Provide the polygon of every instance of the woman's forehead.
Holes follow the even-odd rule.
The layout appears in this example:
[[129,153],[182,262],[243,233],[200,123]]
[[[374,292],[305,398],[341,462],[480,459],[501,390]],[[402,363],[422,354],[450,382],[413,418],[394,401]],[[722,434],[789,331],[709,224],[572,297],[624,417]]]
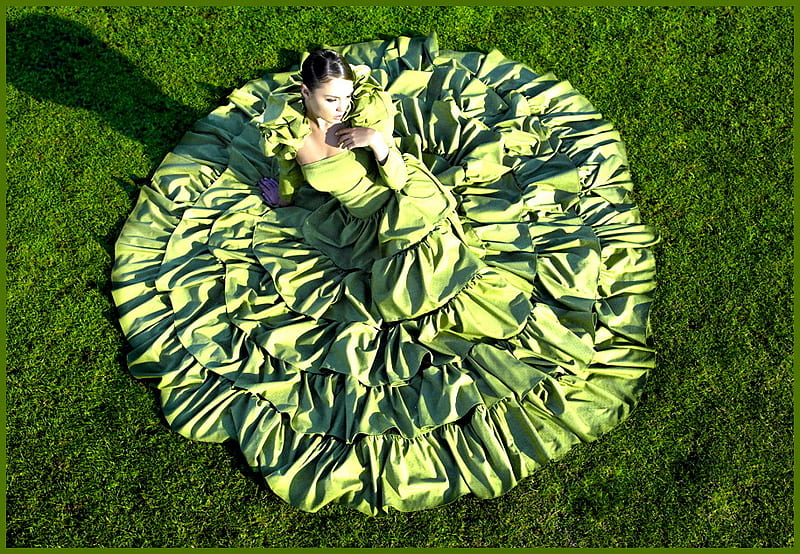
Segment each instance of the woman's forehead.
[[333,78],[320,84],[316,91],[316,92],[325,96],[345,97],[351,95],[353,91],[353,82],[349,80],[341,78]]

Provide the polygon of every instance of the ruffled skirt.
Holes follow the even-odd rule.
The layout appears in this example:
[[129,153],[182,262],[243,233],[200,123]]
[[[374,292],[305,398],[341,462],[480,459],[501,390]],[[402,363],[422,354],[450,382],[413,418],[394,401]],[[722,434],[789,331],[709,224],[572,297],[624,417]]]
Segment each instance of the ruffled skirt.
[[593,440],[625,418],[636,402],[655,356],[647,344],[649,310],[654,283],[653,231],[641,223],[633,199],[624,148],[615,129],[567,83],[536,73],[494,51],[487,54],[439,51],[433,38],[398,39],[350,45],[339,49],[352,64],[368,64],[399,107],[394,131],[409,167],[410,183],[372,217],[355,218],[330,195],[303,186],[291,207],[269,209],[254,184],[276,167],[259,149],[259,101],[281,77],[280,73],[249,83],[193,128],[165,159],[141,195],[118,240],[113,282],[121,325],[132,347],[127,361],[133,375],[156,382],[167,420],[181,435],[207,441],[233,440],[278,496],[309,512],[335,501],[375,515],[392,507],[405,512],[442,505],[470,492],[484,499],[504,493],[540,466],[580,442]]

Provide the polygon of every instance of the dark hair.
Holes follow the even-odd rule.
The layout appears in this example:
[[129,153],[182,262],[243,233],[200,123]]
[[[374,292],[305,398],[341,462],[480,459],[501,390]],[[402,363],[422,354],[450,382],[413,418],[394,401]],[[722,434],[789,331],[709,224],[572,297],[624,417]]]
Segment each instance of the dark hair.
[[310,90],[314,90],[321,84],[333,78],[343,78],[351,81],[354,79],[352,70],[349,64],[335,51],[326,49],[318,49],[309,53],[302,65],[301,72],[301,78],[303,82]]

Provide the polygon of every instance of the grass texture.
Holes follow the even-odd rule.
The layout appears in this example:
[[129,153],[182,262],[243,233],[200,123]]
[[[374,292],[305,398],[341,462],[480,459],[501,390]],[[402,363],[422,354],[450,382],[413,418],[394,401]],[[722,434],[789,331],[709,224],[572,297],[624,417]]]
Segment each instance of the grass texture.
[[[792,203],[793,14],[790,8],[656,7],[593,8],[495,7],[146,8],[26,7],[6,10],[7,38],[7,547],[307,546],[311,547],[652,546],[789,546],[793,544],[792,323]],[[190,442],[169,430],[161,418],[153,391],[126,373],[126,349],[109,291],[114,242],[142,183],[194,122],[225,101],[226,94],[253,78],[298,62],[299,52],[321,44],[339,44],[437,31],[441,48],[484,52],[494,48],[542,73],[549,70],[569,81],[615,124],[625,138],[642,216],[663,238],[656,250],[659,286],[652,318],[658,361],[640,405],[625,423],[595,443],[580,446],[495,500],[481,501],[470,496],[439,509],[369,518],[338,505],[310,515],[284,504],[257,481],[230,446]]]

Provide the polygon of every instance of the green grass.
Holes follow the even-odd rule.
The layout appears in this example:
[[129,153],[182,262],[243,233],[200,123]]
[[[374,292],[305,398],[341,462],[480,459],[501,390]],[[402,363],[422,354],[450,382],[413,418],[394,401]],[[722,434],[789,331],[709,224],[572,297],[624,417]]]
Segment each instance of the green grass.
[[[793,544],[792,322],[792,182],[793,22],[790,8],[535,8],[467,7],[427,8],[35,8],[8,9],[7,164],[7,546],[788,546]],[[319,43],[338,44],[436,30],[442,49],[486,51],[494,47],[540,72],[551,70],[571,82],[617,125],[626,141],[643,219],[657,228],[663,240],[656,249],[659,285],[652,320],[659,360],[640,405],[625,423],[597,442],[578,447],[495,501],[468,497],[440,509],[371,518],[338,506],[311,515],[287,506],[257,482],[231,447],[189,441],[168,430],[160,417],[154,392],[128,375],[124,361],[127,346],[116,323],[109,282],[114,240],[132,207],[138,187],[194,121],[218,106],[232,88],[298,61],[299,52]]]

